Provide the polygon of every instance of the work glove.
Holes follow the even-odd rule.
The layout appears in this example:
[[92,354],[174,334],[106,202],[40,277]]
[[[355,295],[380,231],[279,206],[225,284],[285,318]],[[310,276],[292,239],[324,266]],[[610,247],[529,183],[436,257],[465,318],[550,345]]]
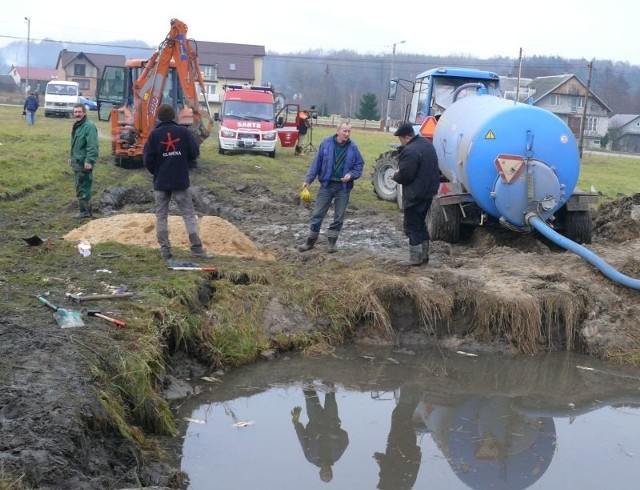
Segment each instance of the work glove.
[[309,188],[303,188],[303,189],[300,194],[300,197],[301,201],[307,203],[311,201],[312,197],[310,191],[307,189]]

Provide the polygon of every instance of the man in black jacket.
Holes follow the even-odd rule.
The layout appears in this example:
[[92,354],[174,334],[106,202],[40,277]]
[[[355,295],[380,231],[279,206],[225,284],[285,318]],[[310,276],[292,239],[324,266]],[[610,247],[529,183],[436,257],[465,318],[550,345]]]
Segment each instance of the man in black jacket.
[[410,123],[402,123],[394,134],[400,140],[399,169],[391,178],[402,186],[402,202],[404,213],[403,226],[405,235],[409,238],[409,260],[400,264],[404,265],[416,266],[428,263],[429,257],[428,253],[430,236],[425,221],[432,202],[433,197],[437,194],[440,179],[437,155],[434,147],[428,139],[415,134],[413,127]]
[[199,148],[193,135],[186,126],[179,125],[175,122],[176,112],[170,104],[161,104],[158,109],[157,116],[159,122],[150,134],[144,147],[143,156],[144,165],[153,176],[153,180],[156,208],[156,233],[158,242],[160,246],[162,259],[172,259],[171,247],[169,239],[168,220],[169,204],[172,198],[177,204],[184,221],[188,234],[192,256],[204,258],[213,258],[204,249],[198,233],[198,222],[190,190],[189,166],[199,157]]

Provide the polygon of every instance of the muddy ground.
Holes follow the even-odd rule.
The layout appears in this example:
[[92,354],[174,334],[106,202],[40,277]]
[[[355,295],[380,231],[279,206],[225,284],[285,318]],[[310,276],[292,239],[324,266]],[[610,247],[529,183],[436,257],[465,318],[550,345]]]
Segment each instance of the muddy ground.
[[[204,216],[216,216],[228,222],[250,239],[260,252],[275,256],[278,260],[296,262],[302,267],[338,260],[346,264],[363,259],[374,260],[391,274],[418,276],[446,291],[480,291],[495,301],[516,301],[540,294],[576,295],[587,305],[578,322],[574,348],[596,355],[639,346],[640,340],[640,293],[617,285],[580,258],[532,236],[479,229],[462,245],[433,242],[429,266],[402,270],[395,262],[407,256],[407,242],[401,231],[401,215],[399,211],[380,212],[352,202],[337,254],[327,255],[324,234],[315,249],[302,255],[294,248],[305,239],[310,208],[300,202],[296,195],[280,196],[261,186],[232,182],[226,183],[233,197],[227,201],[207,188],[194,185],[198,212]],[[165,462],[142,460],[139,451],[100,425],[96,418],[90,366],[96,355],[96,347],[109,339],[105,329],[61,330],[51,321],[50,313],[36,307],[28,311],[2,311],[0,327],[0,481],[15,482],[6,488],[96,489],[141,487],[155,485],[178,488],[182,476]],[[623,197],[595,213],[593,252],[630,277],[640,277],[640,194]],[[147,189],[112,189],[95,198],[98,218],[112,216],[126,203],[132,212],[152,213],[152,195]],[[455,345],[461,345],[474,319],[468,312],[461,312],[451,328]],[[195,183],[214,178],[208,168],[193,169]],[[395,325],[416,323],[406,311],[398,311]],[[549,348],[566,348],[561,338]],[[372,187],[368,179],[364,177],[358,185]],[[42,220],[55,219],[58,209]],[[2,281],[3,286],[10,294],[15,290]],[[209,244],[209,251],[222,254]],[[287,323],[285,311],[281,322]]]

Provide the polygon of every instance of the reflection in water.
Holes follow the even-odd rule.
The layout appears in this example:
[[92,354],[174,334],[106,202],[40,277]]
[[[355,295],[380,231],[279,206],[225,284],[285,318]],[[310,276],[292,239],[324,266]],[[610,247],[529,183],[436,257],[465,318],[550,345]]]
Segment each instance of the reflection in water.
[[333,477],[332,466],[343,454],[348,445],[349,441],[347,432],[341,428],[341,423],[338,413],[338,408],[335,397],[335,392],[332,388],[325,395],[325,405],[323,409],[315,389],[303,389],[309,422],[305,428],[299,420],[302,407],[296,406],[292,411],[292,420],[306,459],[313,464],[320,468],[320,479],[326,482],[331,481]]
[[471,488],[484,489],[508,489],[513,490],[526,488],[542,476],[549,465],[554,454],[556,433],[553,419],[549,417],[533,417],[519,414],[511,408],[511,400],[505,396],[487,397],[477,396],[465,397],[453,402],[434,396],[414,385],[408,384],[400,388],[396,406],[393,411],[391,425],[385,454],[374,453],[380,468],[378,488],[382,490],[400,490],[413,488],[421,463],[421,448],[416,442],[416,434],[429,433],[457,476]]
[[532,417],[520,414],[512,409],[510,399],[504,396],[488,397],[474,396],[466,398],[454,405],[440,405],[425,394],[417,411],[425,430],[430,433],[458,477],[472,489],[524,489],[540,478],[551,462],[555,449],[556,434],[553,419],[549,417]]
[[378,488],[382,490],[397,490],[412,489],[416,480],[421,460],[421,451],[420,446],[416,444],[416,435],[413,424],[413,415],[420,398],[420,392],[407,386],[407,389],[402,389],[398,402],[392,413],[391,420],[391,426],[388,437],[386,450],[384,454],[376,452],[374,456],[380,468]]
[[[558,353],[538,358],[470,357],[446,357],[440,352],[410,352],[352,347],[325,358],[279,360],[233,371],[201,397],[183,402],[179,415],[185,435],[181,466],[191,479],[191,490],[261,488],[277,490],[306,488],[405,490],[416,488],[485,489],[566,488],[568,480],[574,488],[636,488],[638,470],[632,455],[640,453],[640,441],[627,435],[640,431],[640,378],[637,372],[615,368],[575,354]],[[243,429],[232,428],[236,415],[256,422]],[[625,411],[602,411],[612,406],[625,407]]]

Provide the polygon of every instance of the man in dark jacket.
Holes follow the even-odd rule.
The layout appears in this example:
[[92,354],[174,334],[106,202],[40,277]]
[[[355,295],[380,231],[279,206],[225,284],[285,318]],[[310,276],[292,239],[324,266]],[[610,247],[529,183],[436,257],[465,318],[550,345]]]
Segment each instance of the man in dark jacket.
[[73,217],[77,218],[91,218],[92,214],[91,202],[93,181],[93,172],[99,153],[98,133],[95,125],[87,116],[84,104],[78,103],[73,106],[73,115],[75,122],[72,127],[70,155],[68,161],[74,172],[75,191],[79,204],[79,213]]
[[394,134],[400,140],[399,170],[393,175],[392,179],[402,186],[402,202],[404,213],[403,227],[405,235],[409,238],[409,261],[401,264],[415,266],[428,263],[429,257],[428,252],[430,238],[425,220],[433,199],[439,189],[439,171],[437,155],[432,143],[427,139],[416,135],[412,125],[408,123],[402,123]]
[[356,144],[350,139],[351,125],[346,122],[340,122],[335,135],[329,136],[322,141],[304,179],[303,189],[308,189],[309,185],[317,178],[320,186],[309,225],[310,231],[305,243],[298,246],[299,251],[304,252],[313,248],[318,238],[322,223],[333,201],[334,214],[332,223],[328,226],[327,235],[329,244],[327,252],[332,253],[337,251],[337,239],[342,229],[351,191],[356,180],[361,176],[364,164],[363,158]]
[[169,203],[173,197],[183,218],[190,242],[191,255],[203,258],[213,258],[204,249],[199,236],[197,216],[193,204],[190,188],[189,167],[199,156],[199,148],[194,136],[187,127],[175,123],[176,112],[170,104],[161,104],[157,111],[158,124],[151,132],[143,150],[143,159],[145,167],[153,176],[153,181],[156,209],[156,235],[161,251],[161,257],[168,260],[172,258],[168,224]]
[[348,433],[341,426],[335,394],[333,390],[325,394],[324,407],[322,407],[317,392],[312,389],[304,389],[303,392],[305,397],[307,413],[309,420],[306,427],[299,421],[301,407],[295,407],[291,413],[294,427],[305,456],[308,461],[320,468],[319,474],[322,481],[327,482],[331,481],[333,477],[333,471],[332,466],[338,461],[345,451],[349,443]]
[[26,120],[28,125],[35,125],[35,113],[39,106],[39,102],[38,97],[36,93],[31,93],[26,99],[23,106],[24,115],[26,116]]

